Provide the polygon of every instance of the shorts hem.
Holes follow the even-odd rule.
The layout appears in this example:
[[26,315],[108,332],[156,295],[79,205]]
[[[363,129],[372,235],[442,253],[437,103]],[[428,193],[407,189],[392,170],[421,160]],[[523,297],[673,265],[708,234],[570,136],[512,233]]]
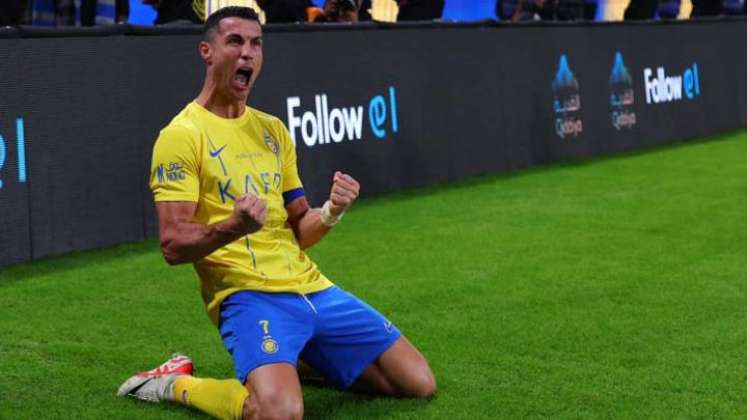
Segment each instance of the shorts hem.
[[366,362],[361,364],[359,368],[356,371],[354,375],[351,375],[351,379],[340,385],[342,390],[348,390],[359,378],[368,367],[379,357],[386,351],[402,336],[401,332],[397,331],[397,333],[392,335],[392,339],[384,344],[376,351],[371,353],[373,355]]
[[246,373],[243,372],[239,375],[238,373],[236,376],[239,381],[240,382],[245,385],[249,375],[255,370],[260,367],[271,364],[281,364],[286,363],[292,365],[295,369],[297,366],[297,360],[293,361],[294,360],[282,359],[277,360],[263,361],[258,363],[254,365],[250,368],[246,370]]

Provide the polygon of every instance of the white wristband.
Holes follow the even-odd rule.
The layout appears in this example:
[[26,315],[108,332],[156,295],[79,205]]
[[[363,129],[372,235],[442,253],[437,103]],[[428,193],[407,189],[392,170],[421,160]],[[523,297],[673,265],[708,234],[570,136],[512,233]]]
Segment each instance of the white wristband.
[[327,200],[321,209],[320,216],[321,214],[321,220],[324,225],[328,227],[332,227],[338,223],[343,218],[344,212],[340,213],[337,217],[332,215],[330,209],[331,201]]

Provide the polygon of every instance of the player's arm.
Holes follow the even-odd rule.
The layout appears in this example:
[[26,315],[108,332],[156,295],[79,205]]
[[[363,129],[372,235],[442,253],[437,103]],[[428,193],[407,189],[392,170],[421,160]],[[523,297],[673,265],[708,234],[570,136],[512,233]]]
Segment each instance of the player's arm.
[[302,249],[309,248],[318,242],[326,235],[358,197],[360,188],[359,183],[349,175],[337,171],[333,178],[333,183],[328,201],[323,208],[311,208],[304,196],[300,196],[286,205],[288,220],[299,244]]
[[166,260],[171,265],[197,261],[205,257],[221,247],[236,240],[245,235],[258,231],[264,223],[266,218],[266,206],[264,201],[252,195],[244,195],[236,200],[233,214],[223,221],[209,225],[205,225],[193,222],[196,206],[195,202],[167,201],[157,202],[156,207],[159,219],[161,249]]

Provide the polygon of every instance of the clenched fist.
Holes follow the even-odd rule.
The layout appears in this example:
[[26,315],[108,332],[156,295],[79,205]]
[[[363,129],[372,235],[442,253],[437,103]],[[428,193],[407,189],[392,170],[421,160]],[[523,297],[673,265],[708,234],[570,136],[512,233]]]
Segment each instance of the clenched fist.
[[260,230],[266,221],[267,211],[265,201],[256,196],[251,194],[240,196],[235,202],[234,207],[234,216],[240,221],[242,230],[244,230],[246,234],[250,234]]
[[359,195],[360,186],[358,182],[349,175],[336,171],[333,177],[333,182],[329,198],[330,204],[329,208],[332,216],[337,217],[350,207]]

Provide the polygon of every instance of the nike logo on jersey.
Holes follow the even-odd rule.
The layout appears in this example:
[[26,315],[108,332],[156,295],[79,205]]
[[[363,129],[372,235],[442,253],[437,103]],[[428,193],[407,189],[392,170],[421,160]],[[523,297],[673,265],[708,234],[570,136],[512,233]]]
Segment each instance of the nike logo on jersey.
[[219,148],[215,148],[214,144],[212,142],[208,136],[209,149],[209,153],[212,158],[217,158],[221,166],[224,176],[228,176],[226,168],[221,156],[220,155],[225,148],[226,148],[227,144],[225,144]]
[[216,150],[210,150],[209,153],[211,157],[215,158],[219,157],[220,153],[224,150],[227,145],[226,143],[225,145],[224,145]]

